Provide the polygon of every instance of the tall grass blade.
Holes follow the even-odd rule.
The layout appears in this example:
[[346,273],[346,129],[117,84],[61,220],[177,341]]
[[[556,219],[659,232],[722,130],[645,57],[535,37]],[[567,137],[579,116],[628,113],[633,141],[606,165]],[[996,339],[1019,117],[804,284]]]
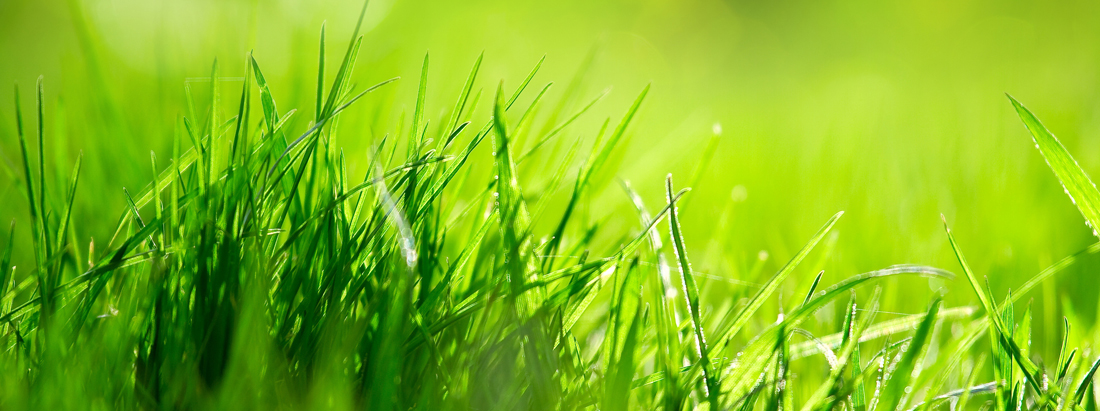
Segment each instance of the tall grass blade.
[[[1021,351],[1012,338],[1010,329],[1004,323],[1000,317],[992,299],[981,286],[962,253],[947,224],[946,218],[941,215],[950,244],[967,278],[987,313],[987,317],[991,320],[995,336],[1005,347],[1012,358],[1021,368],[1027,381],[1036,392],[1046,392],[1038,377],[1039,369],[1030,359],[1022,355]],[[1057,387],[1049,387],[1053,392],[1057,392]]]
[[670,235],[675,253],[678,261],[681,275],[683,292],[685,296],[694,334],[696,354],[703,371],[705,385],[704,394],[712,410],[719,410],[719,379],[712,367],[710,354],[704,330],[700,311],[699,292],[693,271],[687,256],[676,208],[672,177],[670,173],[666,179],[666,192],[668,204],[670,209],[669,216]]

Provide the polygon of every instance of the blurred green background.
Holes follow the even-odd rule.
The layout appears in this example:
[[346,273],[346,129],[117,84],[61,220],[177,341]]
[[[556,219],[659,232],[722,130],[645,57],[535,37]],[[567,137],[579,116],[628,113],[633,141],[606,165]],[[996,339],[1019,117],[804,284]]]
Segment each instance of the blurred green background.
[[[1013,1],[662,1],[447,2],[382,0],[372,1],[365,24],[366,35],[353,78],[361,87],[397,75],[404,79],[352,109],[341,138],[352,168],[365,163],[370,145],[395,130],[404,110],[411,112],[424,53],[430,53],[428,119],[443,120],[478,53],[486,53],[478,86],[492,93],[499,78],[513,88],[542,56],[548,57],[534,84],[556,81],[550,97],[558,98],[572,78],[582,78],[579,100],[589,100],[610,85],[612,93],[570,131],[592,139],[605,117],[618,118],[646,83],[653,86],[615,175],[631,181],[653,207],[662,202],[663,176],[672,172],[682,186],[703,157],[713,132],[722,130],[713,157],[681,212],[694,265],[712,278],[702,285],[715,305],[730,287],[753,287],[750,269],[766,253],[763,271],[774,272],[837,210],[847,211],[824,267],[826,285],[849,275],[900,263],[922,263],[958,271],[939,217],[944,213],[978,274],[987,276],[999,297],[1047,265],[1096,241],[1044,162],[1004,95],[1007,91],[1031,108],[1094,176],[1100,175],[1100,3]],[[105,243],[124,204],[122,186],[134,191],[150,180],[149,150],[167,162],[177,121],[186,111],[184,88],[189,83],[203,102],[213,60],[219,60],[225,114],[234,108],[247,51],[253,51],[283,109],[300,108],[294,124],[300,130],[312,114],[318,33],[327,20],[329,61],[338,61],[361,5],[360,1],[185,1],[111,0],[30,1],[0,0],[0,84],[20,84],[25,121],[33,128],[33,85],[38,75],[45,75],[47,169],[63,182],[78,152],[84,152],[85,168],[74,214],[81,243]],[[1038,332],[1054,337],[1068,306],[1090,323],[1095,319],[1099,261],[1090,261],[1061,276],[1034,295]],[[6,91],[0,105],[0,219],[17,221],[16,236],[29,237],[11,98]],[[615,183],[598,195],[591,217],[623,232],[637,229],[633,208]],[[900,280],[887,287],[885,311],[921,313],[937,286],[925,280]],[[947,285],[949,305],[974,304],[972,290],[962,281]],[[802,287],[788,286],[783,298],[801,298]],[[799,278],[809,278],[814,264],[804,264]],[[19,261],[32,261],[23,241]],[[592,66],[578,77],[590,55]],[[488,112],[484,96],[477,110]]]

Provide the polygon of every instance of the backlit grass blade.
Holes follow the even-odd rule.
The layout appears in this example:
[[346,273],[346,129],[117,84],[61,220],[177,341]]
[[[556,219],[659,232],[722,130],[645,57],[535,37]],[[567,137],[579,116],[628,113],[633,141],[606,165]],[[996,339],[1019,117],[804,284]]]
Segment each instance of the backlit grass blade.
[[[238,110],[235,123],[236,123],[228,161],[230,167],[234,164],[238,162],[238,153],[246,150],[241,148],[242,143],[248,147],[248,133],[249,129],[248,125],[251,111],[251,76],[252,70],[246,69]],[[156,170],[154,170],[153,180],[154,192],[159,198],[159,193]],[[245,60],[245,67],[247,67],[251,58]],[[229,168],[231,173],[233,168]]]
[[[470,95],[484,56],[484,51],[478,57],[468,75],[456,104],[451,113],[451,120],[447,122],[448,129],[455,130],[459,124],[469,101]],[[457,133],[453,133],[445,141],[441,141],[442,145],[438,147],[440,151],[444,150],[450,145]]]
[[[1010,353],[1011,349],[999,341],[997,331],[991,326],[989,330],[990,340],[994,342],[993,351],[993,364],[994,376],[997,381],[1007,381],[1000,388],[1012,385],[1018,382],[1014,377],[1013,357]],[[1015,322],[1014,307],[1011,290],[1001,307],[999,318],[1008,327],[1009,338],[1013,335]],[[995,400],[1000,408],[1009,407],[1013,396],[1011,390],[998,389]],[[988,292],[988,279],[985,286]]]
[[[19,89],[15,87],[15,107],[17,131],[22,158],[25,183],[31,219],[33,252],[37,269],[39,286],[39,292],[47,306],[45,312],[50,312],[49,303],[52,299],[52,290],[45,274],[46,270],[46,262],[49,257],[45,244],[48,240],[46,239],[45,220],[46,211],[41,207],[44,203],[41,199],[42,188],[45,181],[39,181],[40,190],[36,196],[35,180],[31,172],[31,168],[23,126],[20,106]],[[42,156],[40,152],[39,156],[40,160]]]
[[[1027,381],[1036,392],[1046,392],[1039,378],[1039,369],[1030,359],[1022,355],[1021,351],[1012,338],[1009,330],[997,313],[999,312],[994,304],[993,300],[981,286],[975,274],[970,268],[947,224],[946,218],[941,215],[950,244],[967,278],[986,311],[988,317],[991,321],[996,335],[1008,350],[1010,355],[1023,371]],[[1052,391],[1057,392],[1057,387],[1051,386]]]
[[529,157],[534,154],[547,142],[562,131],[566,127],[571,124],[606,96],[610,91],[606,90],[600,94],[575,113],[568,119],[554,128],[533,145],[533,147],[529,149],[519,157],[518,162],[522,162]]
[[1031,305],[1029,304],[1024,314],[1016,327],[1014,337],[1017,345],[1021,347],[1021,350],[1024,356],[1028,356],[1032,339],[1031,328],[1033,317]]
[[1014,98],[1009,95],[1008,97],[1028,130],[1031,134],[1036,145],[1046,161],[1063,186],[1066,192],[1085,218],[1094,235],[1100,236],[1097,232],[1100,228],[1100,192],[1085,172],[1062,144],[1032,113]]
[[410,129],[408,140],[408,149],[410,153],[408,160],[410,161],[419,156],[420,142],[416,140],[419,133],[424,114],[424,107],[427,90],[428,73],[429,65],[429,55],[426,53],[423,60],[420,79],[412,122]]
[[318,59],[318,69],[316,90],[315,113],[315,122],[320,122],[322,117],[324,105],[324,86],[325,64],[326,59],[325,56],[325,41],[326,23],[323,22],[321,28],[320,33]]
[[350,38],[349,44],[332,85],[329,90],[328,97],[322,109],[322,113],[321,118],[326,118],[331,116],[338,99],[347,82],[347,78],[350,74],[350,70],[357,53],[360,41],[360,32],[365,15],[368,7],[368,1],[364,1],[354,29]]
[[[516,170],[511,151],[510,137],[506,121],[506,108],[503,95],[503,83],[498,86],[494,108],[493,127],[496,136],[495,153],[496,172],[495,181],[497,214],[500,219],[500,225],[510,282],[513,288],[513,298],[519,297],[520,287],[530,279],[526,277],[534,274],[529,265],[528,237],[524,235],[529,222],[526,206],[516,175]],[[526,311],[534,308],[531,301],[524,299],[520,307]]]
[[43,242],[44,252],[47,259],[52,255],[51,237],[47,220],[49,213],[45,206],[47,194],[48,193],[44,169],[45,168],[44,159],[44,125],[45,121],[44,108],[44,76],[39,76],[36,83],[36,108],[37,128],[38,180],[39,184],[38,201],[38,209],[41,213],[42,217],[40,224]]
[[[710,164],[718,152],[717,148],[722,131],[721,125],[716,123],[712,127],[712,133],[701,153],[700,157],[696,161],[689,182],[689,186],[698,186],[703,176],[708,170]],[[690,200],[685,201],[685,206]]]
[[[859,335],[855,335],[850,328],[853,321],[849,320],[849,326],[844,329],[844,338],[850,341],[854,339],[854,345],[851,357],[851,378],[856,378],[862,374],[861,359],[860,342],[862,342],[863,332],[867,331],[865,326],[860,332]],[[850,398],[851,406],[854,411],[866,411],[867,405],[865,384],[861,381],[855,384]],[[856,306],[853,301],[851,317],[854,321]],[[872,302],[877,304],[877,298]]]
[[670,174],[666,179],[666,198],[670,209],[669,216],[670,235],[675,253],[678,261],[681,275],[683,292],[684,292],[695,338],[695,347],[703,371],[705,386],[704,393],[712,410],[719,410],[719,381],[710,361],[710,355],[704,330],[700,311],[699,292],[693,271],[687,256],[676,208],[672,177]]
[[15,224],[13,220],[9,229],[9,234],[3,254],[0,257],[0,314],[6,309],[2,301],[6,298],[8,285],[12,280],[14,268],[11,264],[11,256],[14,243]]
[[[748,304],[735,315],[730,326],[723,331],[723,338],[732,338],[744,327],[768,297],[778,289],[782,282],[823,238],[832,228],[843,214],[843,210],[831,217],[796,255],[763,285],[750,300]],[[806,306],[807,302],[802,305]]]
[[543,263],[543,271],[549,271],[553,266],[553,255],[557,253],[567,224],[570,220],[581,195],[588,189],[593,176],[599,171],[610,155],[612,150],[621,139],[644,100],[650,88],[648,84],[637,97],[609,139],[604,144],[593,147],[593,151],[585,166],[578,174],[570,200],[546,249],[550,257],[545,259]]
[[547,57],[544,54],[521,83],[515,92],[509,98],[505,106],[506,110],[511,108],[511,107],[526,88],[537,73]]
[[75,164],[69,180],[68,199],[66,203],[65,213],[61,221],[57,234],[56,247],[59,251],[64,248],[66,235],[69,229],[69,225],[71,218],[73,206],[75,202],[75,196],[83,159],[83,154],[79,155]]
[[1070,326],[1067,318],[1063,317],[1064,323],[1064,331],[1056,369],[1055,380],[1060,383],[1064,379],[1070,363],[1071,363],[1076,350],[1074,350],[1067,355],[1067,349]]
[[640,303],[641,281],[637,258],[625,262],[616,270],[621,272],[616,281],[608,323],[610,329],[603,343],[605,368],[608,374],[605,387],[604,409],[615,410],[625,410],[629,401],[630,387],[634,374],[636,350],[639,335],[643,322]]
[[599,150],[590,160],[590,162],[585,171],[585,176],[584,180],[586,185],[593,176],[599,172],[610,156],[612,152],[618,145],[624,136],[627,129],[631,124],[645,99],[650,89],[650,85],[647,84],[639,94],[634,101],[623,118],[611,134],[606,142],[601,146]]
[[1082,378],[1075,392],[1074,399],[1074,404],[1080,404],[1084,397],[1087,393],[1087,389],[1092,382],[1095,375],[1100,367],[1100,359],[1097,359],[1092,365],[1087,373]]
[[891,411],[898,410],[903,400],[910,394],[905,390],[910,387],[910,382],[915,371],[919,369],[918,359],[922,357],[929,343],[938,312],[942,303],[938,298],[932,305],[918,327],[908,348],[893,372],[879,400],[876,410]]
[[207,177],[209,178],[208,186],[214,184],[218,173],[217,169],[220,149],[219,141],[221,136],[218,120],[219,90],[218,63],[215,59],[211,69],[210,93],[211,97],[209,119],[208,154],[206,158]]
[[[677,294],[675,286],[672,281],[670,267],[666,257],[663,251],[663,246],[659,232],[654,230],[649,232],[648,238],[653,252],[656,256],[658,277],[662,299],[668,303],[674,318],[679,318],[675,311],[675,304],[671,304]],[[650,213],[646,208],[642,199],[631,187],[625,180],[622,184],[629,197],[630,197],[639,215],[641,224],[645,226],[650,224],[652,220]]]
[[[664,252],[659,231],[652,230],[647,237],[657,260],[657,278],[653,282],[652,293],[655,301],[656,321],[656,360],[660,371],[657,375],[663,374],[664,388],[663,404],[665,409],[678,409],[683,400],[679,379],[681,356],[680,348],[681,344],[680,335],[672,326],[678,322],[677,306],[675,303],[677,292],[671,278],[670,268]],[[622,186],[632,201],[639,215],[641,225],[646,228],[653,220],[642,199],[631,187],[629,183],[623,181]]]
[[817,275],[811,284],[809,289],[802,303],[803,306],[811,299],[816,291],[822,277],[825,271],[820,271]]

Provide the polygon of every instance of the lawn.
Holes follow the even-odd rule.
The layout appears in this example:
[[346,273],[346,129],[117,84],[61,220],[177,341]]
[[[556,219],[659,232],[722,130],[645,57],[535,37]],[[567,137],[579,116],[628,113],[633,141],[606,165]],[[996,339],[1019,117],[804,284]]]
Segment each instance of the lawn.
[[16,87],[0,105],[0,216],[11,228],[0,232],[0,409],[511,409],[904,410],[1095,410],[1099,333],[1094,272],[1100,265],[1100,193],[1088,175],[1100,170],[1095,112],[1100,61],[1100,11],[1092,4],[805,2],[754,5],[731,1],[548,4],[405,2],[157,2],[72,0],[0,5],[0,79]]

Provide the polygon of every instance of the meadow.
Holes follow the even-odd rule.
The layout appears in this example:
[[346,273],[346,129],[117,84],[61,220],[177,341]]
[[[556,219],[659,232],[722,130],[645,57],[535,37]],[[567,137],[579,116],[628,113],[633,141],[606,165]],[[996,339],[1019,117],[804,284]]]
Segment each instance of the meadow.
[[1095,4],[803,2],[766,5],[732,1],[504,3],[379,2],[159,2],[70,0],[0,4],[0,81],[16,84],[0,107],[0,218],[12,224],[0,236],[0,409],[439,409],[978,410],[1095,410],[1099,333],[1094,272],[1100,265],[1100,192],[1088,176],[1100,168],[1094,116],[1100,58]]

